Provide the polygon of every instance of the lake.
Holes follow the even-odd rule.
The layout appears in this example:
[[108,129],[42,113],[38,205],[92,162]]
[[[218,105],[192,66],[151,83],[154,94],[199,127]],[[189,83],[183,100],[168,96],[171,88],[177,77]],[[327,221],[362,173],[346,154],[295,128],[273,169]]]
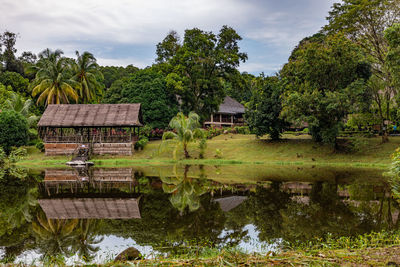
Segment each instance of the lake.
[[295,165],[254,165],[192,166],[117,166],[113,167],[26,169],[17,167],[2,171],[0,178],[0,258],[5,262],[33,264],[48,260],[64,260],[70,264],[88,262],[100,263],[112,260],[126,248],[133,247],[139,250],[145,257],[150,258],[160,254],[166,255],[195,252],[204,247],[238,247],[247,252],[266,252],[293,247],[300,243],[332,237],[353,236],[376,231],[398,229],[399,204],[391,198],[391,188],[382,174],[386,170],[358,167]]

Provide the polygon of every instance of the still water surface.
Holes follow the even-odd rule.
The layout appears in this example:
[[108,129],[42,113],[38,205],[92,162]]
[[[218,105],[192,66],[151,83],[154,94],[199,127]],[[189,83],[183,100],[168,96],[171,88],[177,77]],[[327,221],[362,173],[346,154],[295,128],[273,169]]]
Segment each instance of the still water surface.
[[382,175],[383,170],[359,168],[343,168],[304,166],[289,166],[240,165],[234,166],[187,166],[92,168],[67,168],[39,170],[9,170],[0,181],[0,257],[3,262],[39,263],[44,259],[60,255],[70,264],[78,262],[105,262],[112,259],[126,248],[133,247],[149,258],[159,254],[180,253],[206,246],[220,248],[230,246],[237,246],[248,252],[265,252],[324,237],[328,234],[332,236],[351,236],[386,229],[398,229],[399,205],[391,199],[390,188]]

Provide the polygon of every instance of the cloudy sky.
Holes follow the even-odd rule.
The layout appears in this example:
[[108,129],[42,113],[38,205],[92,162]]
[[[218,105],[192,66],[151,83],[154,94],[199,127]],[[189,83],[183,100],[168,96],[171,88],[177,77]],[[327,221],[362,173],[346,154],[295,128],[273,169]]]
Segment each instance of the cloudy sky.
[[325,23],[325,18],[335,0],[95,0],[2,0],[0,22],[0,31],[8,30],[19,34],[17,45],[18,53],[25,51],[39,52],[46,48],[62,49],[67,56],[74,56],[75,50],[92,52],[101,65],[120,65],[125,66],[129,64],[140,67],[146,67],[154,62],[156,44],[161,41],[170,30],[175,30],[182,36],[185,29],[195,27],[217,33],[223,24],[233,27],[243,38],[240,45],[243,51],[248,53],[249,59],[246,63],[241,65],[240,70],[256,74],[263,72],[270,74],[278,70],[286,61],[293,48],[301,39],[318,31]]

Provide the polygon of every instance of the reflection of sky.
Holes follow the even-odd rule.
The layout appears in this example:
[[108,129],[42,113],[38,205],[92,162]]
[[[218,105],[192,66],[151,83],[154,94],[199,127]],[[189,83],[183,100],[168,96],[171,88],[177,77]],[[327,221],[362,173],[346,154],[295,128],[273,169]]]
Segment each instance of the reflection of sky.
[[[147,258],[151,258],[159,253],[150,246],[143,246],[139,245],[131,238],[123,238],[112,235],[103,236],[104,240],[95,246],[100,248],[93,261],[95,263],[104,263],[112,260],[120,253],[129,247],[133,247],[137,249]],[[269,244],[265,242],[260,242],[258,238],[259,233],[254,225],[250,224],[244,227],[242,231],[248,231],[247,236],[239,243],[238,247],[248,253],[256,252],[260,253],[264,253],[268,251],[276,251],[276,244]],[[37,264],[41,255],[33,250],[25,252],[16,259],[15,263]],[[66,262],[68,265],[75,264],[80,262],[76,255],[67,259]],[[223,237],[230,232],[225,230],[221,233],[220,237]],[[1,250],[0,255],[4,254],[4,250]]]

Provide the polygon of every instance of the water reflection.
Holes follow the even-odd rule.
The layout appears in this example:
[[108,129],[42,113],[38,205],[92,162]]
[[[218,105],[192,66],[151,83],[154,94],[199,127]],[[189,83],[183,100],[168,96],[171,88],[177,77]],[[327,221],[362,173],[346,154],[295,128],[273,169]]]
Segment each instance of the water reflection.
[[[0,179],[0,254],[4,262],[28,261],[25,256],[36,252],[42,259],[61,254],[72,261],[100,262],[115,255],[109,255],[110,240],[118,239],[147,253],[177,253],[206,244],[213,247],[242,245],[253,252],[259,244],[283,246],[325,237],[328,233],[332,236],[348,236],[386,229],[397,229],[399,225],[399,204],[391,199],[390,188],[382,178],[357,180],[351,174],[358,170],[339,170],[334,174],[328,172],[329,179],[319,180],[314,175],[315,169],[300,171],[303,178],[292,181],[275,179],[257,180],[248,184],[222,183],[221,174],[241,172],[237,167],[189,166],[172,166],[174,167],[130,168],[51,169],[29,174],[26,179],[18,179],[9,174]],[[299,170],[295,167],[291,175],[298,177]],[[120,253],[124,248],[118,248],[119,243],[112,243]],[[362,176],[366,177],[367,171],[361,168]],[[376,172],[371,170],[371,176],[376,176]],[[344,179],[339,173],[344,173]]]

